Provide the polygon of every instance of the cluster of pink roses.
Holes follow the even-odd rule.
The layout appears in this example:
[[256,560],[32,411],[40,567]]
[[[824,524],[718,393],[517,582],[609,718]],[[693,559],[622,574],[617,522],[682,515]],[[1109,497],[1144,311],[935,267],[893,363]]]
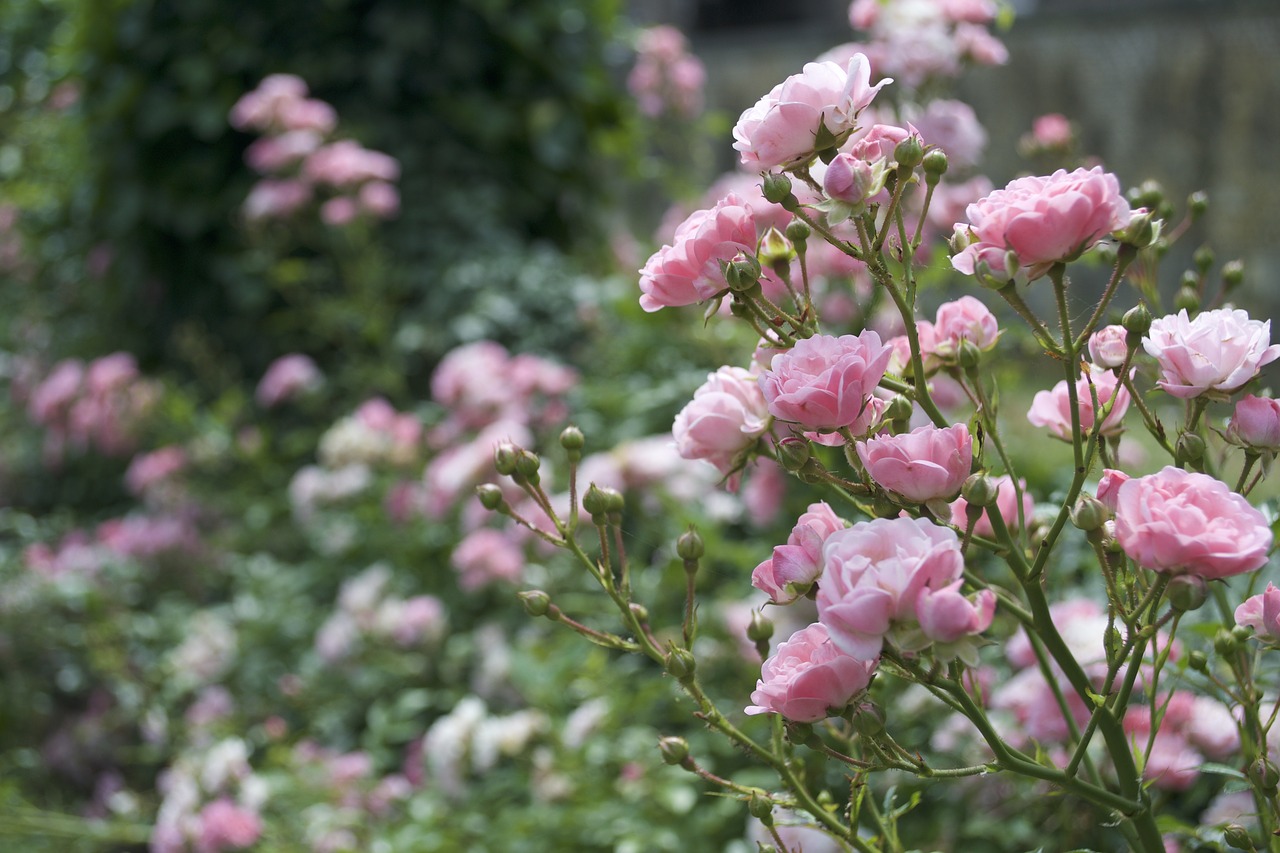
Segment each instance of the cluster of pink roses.
[[866,53],[877,75],[893,75],[913,90],[931,78],[957,76],[965,62],[981,65],[997,65],[1005,63],[1008,57],[1007,48],[986,29],[996,17],[997,5],[991,0],[897,0],[887,3],[882,0],[854,0],[849,9],[850,26],[867,34],[866,42],[844,47]]
[[203,542],[194,518],[190,512],[164,512],[155,514],[135,514],[108,520],[98,525],[91,534],[83,530],[71,531],[55,545],[44,543],[31,544],[23,553],[24,563],[29,570],[47,580],[65,578],[89,578],[98,575],[105,567],[128,560],[155,562],[174,557],[188,558],[203,552]]
[[329,663],[338,663],[354,654],[362,641],[377,642],[393,642],[403,648],[437,640],[443,635],[447,619],[443,603],[435,596],[425,595],[402,598],[388,592],[392,572],[385,564],[376,564],[360,574],[345,581],[338,596],[337,608],[316,633],[315,647],[320,656]]
[[245,152],[246,163],[264,177],[253,187],[244,205],[245,218],[252,220],[289,217],[312,202],[318,189],[324,189],[329,197],[321,204],[320,215],[327,224],[345,225],[364,213],[380,220],[396,216],[401,201],[394,183],[399,177],[399,162],[385,153],[366,149],[353,140],[326,140],[337,124],[337,115],[329,104],[309,97],[306,83],[294,75],[276,74],[266,77],[257,88],[243,95],[231,109],[230,122],[235,128],[263,133]]
[[681,118],[692,118],[702,110],[705,69],[697,57],[689,53],[687,40],[679,30],[669,25],[660,25],[642,30],[637,36],[637,60],[627,78],[628,89],[637,102],[642,113],[651,117],[657,117],[669,112]]
[[46,429],[44,451],[46,464],[59,464],[69,449],[77,453],[93,450],[108,456],[119,456],[131,453],[136,443],[137,431],[160,395],[155,383],[142,378],[132,355],[120,352],[94,360],[87,365],[77,358],[59,361],[50,372],[30,393],[26,401],[27,412],[32,421]]

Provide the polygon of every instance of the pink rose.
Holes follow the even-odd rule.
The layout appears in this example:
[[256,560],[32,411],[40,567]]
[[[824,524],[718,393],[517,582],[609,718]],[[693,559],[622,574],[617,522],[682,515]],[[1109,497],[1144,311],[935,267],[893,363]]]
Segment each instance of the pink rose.
[[735,149],[739,151],[741,164],[755,171],[762,171],[799,164],[812,157],[820,129],[825,126],[836,143],[855,128],[858,113],[869,105],[881,87],[891,81],[883,80],[874,86],[870,86],[870,65],[865,55],[855,54],[844,69],[835,62],[807,63],[800,74],[791,76],[777,86],[754,106],[743,112],[733,130]]
[[862,205],[882,190],[887,172],[883,165],[872,163],[843,151],[829,164],[823,176],[823,189],[828,198],[853,206]]
[[263,408],[270,408],[313,390],[323,383],[323,376],[312,359],[302,354],[294,353],[280,357],[270,364],[255,390],[255,399]]
[[943,429],[928,425],[898,436],[881,436],[857,443],[857,452],[870,477],[883,488],[914,502],[954,499],[970,472],[972,461],[972,439],[966,425],[962,423]]
[[[967,340],[981,351],[989,351],[996,345],[999,335],[997,319],[981,301],[971,296],[964,296],[959,299],[945,303],[939,307],[928,340],[929,354],[939,361],[954,363],[962,342]],[[926,349],[926,339],[921,337],[921,348]]]
[[398,215],[400,204],[399,192],[394,185],[386,181],[376,180],[367,182],[361,186],[358,192],[359,207],[365,212],[379,219],[388,219]]
[[815,623],[790,636],[762,666],[762,674],[751,697],[753,704],[744,709],[747,714],[777,713],[795,722],[817,722],[843,710],[853,698],[866,689],[877,664],[876,660],[860,660],[841,651],[829,638],[827,629],[821,624]]
[[1118,493],[1121,486],[1130,479],[1130,476],[1122,471],[1114,469],[1104,469],[1097,489],[1096,498],[1114,513],[1117,505]]
[[1069,148],[1073,140],[1073,132],[1069,120],[1063,115],[1059,113],[1051,113],[1037,117],[1033,122],[1031,133],[1035,143],[1039,146],[1046,149],[1064,149]]
[[887,636],[904,651],[915,651],[929,644],[919,629],[918,605],[925,590],[935,593],[948,588],[963,576],[963,561],[957,535],[951,530],[920,518],[873,519],[833,533],[824,546],[824,571],[817,598],[819,621],[826,626],[834,643],[845,652],[865,661],[877,657]]
[[773,357],[770,369],[760,376],[759,384],[770,413],[781,420],[797,423],[810,430],[832,431],[845,427],[854,428],[867,412],[868,400],[884,375],[891,353],[874,331],[867,330],[856,336],[847,335],[839,337],[819,335],[799,341],[792,349]]
[[732,261],[741,254],[755,255],[757,234],[751,207],[735,194],[731,193],[709,210],[699,210],[688,217],[676,230],[672,245],[664,246],[652,255],[640,271],[641,307],[649,313],[664,307],[676,307],[694,304],[709,299],[727,287],[721,263]]
[[708,380],[696,391],[692,400],[676,416],[672,431],[680,455],[687,459],[703,459],[713,464],[725,475],[731,474],[744,454],[768,428],[769,418],[768,408],[754,376],[745,369],[726,366],[709,375]]
[[1235,621],[1239,626],[1253,628],[1258,639],[1273,644],[1280,643],[1280,588],[1269,582],[1266,590],[1247,599],[1236,608],[1234,615]]
[[[1131,396],[1112,371],[1093,364],[1089,372],[1076,381],[1077,409],[1082,434],[1087,433],[1094,428],[1096,417],[1092,394],[1096,394],[1099,408],[1115,400],[1100,429],[1100,435],[1113,435],[1121,431],[1123,419],[1131,402]],[[1027,417],[1029,422],[1036,427],[1047,427],[1053,435],[1067,441],[1072,441],[1072,426],[1071,407],[1067,382],[1063,379],[1050,391],[1037,391]]]
[[1117,368],[1123,365],[1128,354],[1127,332],[1122,325],[1109,325],[1093,333],[1089,338],[1088,347],[1091,358],[1094,364],[1104,368]]
[[969,245],[952,258],[953,267],[963,273],[974,276],[979,260],[991,261],[987,252],[1013,252],[1019,266],[1031,281],[1044,275],[1054,263],[1072,260],[1104,237],[1128,223],[1130,211],[1115,176],[1095,167],[1089,170],[1079,169],[1069,173],[1062,169],[1046,177],[1025,177],[1014,180],[1005,187],[970,205],[966,211],[968,223],[957,223],[957,228],[966,229],[972,237]]
[[[1008,528],[1012,531],[1020,528],[1017,494],[1014,488],[1012,479],[1005,474],[991,479],[998,490],[994,507],[999,513]],[[963,531],[967,525],[967,501],[962,497],[955,500],[951,506],[951,523]],[[987,507],[977,521],[973,531],[975,535],[985,537],[995,536],[989,517],[992,507]],[[1026,489],[1026,482],[1020,480],[1022,495],[1022,517],[1029,523],[1034,511],[1034,501]]]
[[916,613],[922,632],[931,640],[938,643],[953,643],[965,637],[980,633],[990,627],[994,617],[995,595],[991,590],[983,590],[971,601],[959,592],[963,581],[957,580],[951,584],[938,590],[927,588],[922,590],[916,602]]
[[451,554],[451,563],[459,575],[459,587],[465,591],[472,591],[496,582],[514,583],[520,580],[525,564],[524,552],[509,536],[500,531],[489,528],[480,528],[466,535]]
[[1161,373],[1159,387],[1177,398],[1191,398],[1210,391],[1230,392],[1240,388],[1252,379],[1262,367],[1280,357],[1280,345],[1270,345],[1270,321],[1251,320],[1244,310],[1226,308],[1202,312],[1190,320],[1186,310],[1154,320],[1143,345],[1146,352],[1157,360]]
[[931,101],[921,110],[911,110],[904,114],[918,132],[926,145],[936,146],[944,151],[948,158],[949,169],[957,172],[970,169],[978,165],[982,158],[987,142],[987,134],[970,105],[958,100],[937,99]]
[[1210,581],[1255,570],[1265,564],[1273,538],[1265,516],[1222,482],[1206,474],[1189,473],[1170,466],[1154,474],[1129,480],[1119,488],[1115,513],[1116,537],[1124,552],[1144,568],[1176,574],[1193,574]]
[[125,484],[128,491],[135,496],[140,496],[155,486],[179,473],[186,467],[188,460],[185,452],[180,446],[170,445],[145,454],[140,454],[134,457],[125,473]]
[[1233,415],[1228,425],[1226,436],[1232,442],[1252,449],[1273,452],[1280,451],[1280,401],[1270,398],[1262,398],[1247,394],[1237,402]]
[[800,516],[785,545],[774,547],[772,557],[757,566],[752,575],[752,585],[769,595],[774,604],[789,604],[808,591],[822,573],[822,546],[832,533],[845,528],[845,524],[824,501],[809,505],[807,512]]
[[213,801],[204,806],[199,815],[200,832],[197,847],[198,853],[218,853],[222,851],[247,848],[257,841],[262,831],[261,820],[255,812],[224,797]]
[[242,207],[243,214],[247,220],[254,221],[266,219],[287,217],[308,204],[312,198],[312,189],[310,185],[300,180],[261,179],[252,187]]

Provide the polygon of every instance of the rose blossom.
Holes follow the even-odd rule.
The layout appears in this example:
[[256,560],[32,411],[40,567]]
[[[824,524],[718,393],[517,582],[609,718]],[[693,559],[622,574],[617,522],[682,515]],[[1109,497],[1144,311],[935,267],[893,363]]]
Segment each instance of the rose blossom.
[[[987,307],[979,300],[971,296],[964,296],[959,299],[945,303],[938,308],[934,322],[927,337],[929,354],[935,359],[943,362],[952,361],[957,357],[961,343],[966,340],[973,344],[979,351],[988,351],[995,347],[999,334],[997,320]],[[926,336],[921,335],[921,348],[926,349]]]
[[[932,639],[949,644],[970,631],[963,626],[980,630],[988,623],[991,604],[981,597],[976,607],[966,602],[977,614],[973,619],[957,619],[956,595],[963,571],[963,558],[955,532],[924,519],[893,518],[860,523],[832,534],[824,546],[824,571],[817,598],[819,621],[826,626],[834,643],[845,652],[864,660],[878,656],[886,637],[904,651],[915,651],[927,646]],[[942,593],[943,600],[931,600]]]
[[857,444],[857,452],[870,477],[883,488],[918,504],[933,500],[949,500],[955,497],[969,474],[972,462],[972,439],[966,425],[962,423],[942,429],[927,424],[906,434],[873,438]]
[[1117,368],[1123,365],[1128,355],[1127,330],[1121,325],[1109,325],[1098,330],[1091,335],[1088,342],[1089,353],[1094,364],[1106,368]]
[[827,630],[821,623],[815,623],[790,636],[762,666],[762,674],[751,697],[753,704],[745,708],[746,714],[778,713],[792,721],[809,723],[817,722],[843,710],[857,694],[866,689],[877,660],[861,660],[844,653],[831,640]]
[[967,223],[956,223],[958,232],[967,233],[970,242],[951,260],[954,268],[967,275],[979,274],[979,262],[986,262],[1000,278],[1006,271],[1003,266],[991,263],[997,254],[1013,253],[1020,268],[1033,280],[1045,274],[1054,263],[1071,260],[1107,235],[1129,223],[1130,211],[1115,176],[1096,167],[1090,170],[1058,171],[1048,177],[1021,177],[966,208]]
[[1225,308],[1202,312],[1191,320],[1185,308],[1177,314],[1155,319],[1143,344],[1145,351],[1157,360],[1162,375],[1157,385],[1171,395],[1180,398],[1191,398],[1210,391],[1230,392],[1242,387],[1256,375],[1261,367],[1280,357],[1280,345],[1270,345],[1270,321],[1251,320],[1245,310]]
[[[1114,435],[1122,429],[1122,422],[1131,401],[1130,394],[1111,370],[1093,364],[1088,374],[1076,381],[1077,410],[1081,432],[1086,433],[1093,429],[1096,417],[1093,399],[1095,393],[1099,408],[1114,400],[1110,410],[1104,419],[1100,431],[1101,435]],[[1067,381],[1062,379],[1051,391],[1037,391],[1026,417],[1033,426],[1048,427],[1053,435],[1067,441],[1072,441],[1071,406]]]
[[200,835],[197,844],[198,853],[221,853],[219,851],[248,848],[257,841],[262,831],[261,820],[255,812],[224,797],[213,801],[204,806],[199,815]]
[[836,140],[854,129],[858,113],[869,105],[878,91],[889,79],[870,86],[870,64],[864,55],[855,53],[845,69],[831,61],[806,64],[800,74],[789,77],[753,106],[742,113],[733,130],[735,150],[740,152],[742,165],[758,172],[796,164],[812,156],[820,129],[824,126]]
[[774,604],[789,604],[806,592],[822,573],[822,546],[832,533],[845,528],[845,523],[824,501],[810,505],[804,514],[800,516],[785,545],[774,547],[771,558],[758,565],[752,574],[752,585],[769,595]]
[[1113,512],[1115,511],[1120,487],[1130,479],[1129,475],[1120,470],[1112,469],[1105,469],[1099,483],[1095,497]]
[[1273,537],[1264,515],[1220,481],[1205,474],[1185,472],[1169,465],[1157,473],[1125,482],[1118,491],[1115,511],[1116,537],[1123,551],[1144,568],[1176,574],[1193,574],[1209,580],[1231,576],[1259,568],[1266,563]]
[[[998,490],[994,506],[1009,529],[1013,530],[1020,527],[1017,494],[1011,478],[1007,475],[991,478],[993,484]],[[967,528],[967,501],[962,497],[955,500],[951,506],[951,523],[962,530]],[[973,531],[976,536],[993,537],[995,534],[989,517],[992,507],[986,507],[977,521]],[[1026,489],[1026,482],[1019,480],[1022,496],[1022,518],[1029,523],[1034,510],[1034,501]]]
[[1253,628],[1258,639],[1273,644],[1280,643],[1280,588],[1269,582],[1266,590],[1247,599],[1237,607],[1234,613],[1235,622],[1240,626]]
[[884,375],[892,350],[882,344],[878,334],[868,329],[857,336],[847,335],[839,337],[819,335],[799,341],[792,349],[773,357],[770,368],[759,377],[759,386],[768,405],[768,411],[779,419],[797,423],[811,430],[832,431],[847,427],[856,434],[870,426],[867,420],[868,400]]
[[732,192],[709,209],[693,212],[676,230],[672,244],[664,246],[652,255],[640,271],[641,307],[649,313],[664,307],[679,307],[705,301],[727,287],[721,263],[734,260],[739,254],[754,255],[756,248],[757,232],[751,207]]
[[1060,148],[1064,149],[1069,147],[1073,138],[1072,128],[1068,119],[1060,113],[1051,113],[1037,117],[1033,122],[1031,134],[1036,144],[1047,149]]
[[263,408],[270,408],[313,390],[323,383],[323,376],[313,360],[304,354],[293,353],[282,356],[271,363],[264,374],[255,391],[255,399]]
[[1232,442],[1252,449],[1273,452],[1280,450],[1280,401],[1270,398],[1262,398],[1251,395],[1247,395],[1238,401],[1228,426],[1226,436]]
[[708,376],[708,380],[695,392],[692,400],[676,416],[672,431],[680,455],[687,459],[704,459],[712,463],[725,475],[732,473],[739,456],[751,447],[768,428],[769,415],[767,405],[753,375],[745,369],[726,366]]

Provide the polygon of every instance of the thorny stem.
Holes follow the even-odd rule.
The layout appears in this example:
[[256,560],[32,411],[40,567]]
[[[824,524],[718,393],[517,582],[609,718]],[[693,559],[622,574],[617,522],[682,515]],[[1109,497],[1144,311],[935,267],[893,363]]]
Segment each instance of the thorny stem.
[[1117,254],[1116,263],[1107,286],[1092,315],[1079,334],[1074,343],[1074,350],[1078,352],[1082,351],[1090,336],[1099,324],[1117,289],[1127,268],[1137,256],[1138,250],[1130,244],[1121,244]]

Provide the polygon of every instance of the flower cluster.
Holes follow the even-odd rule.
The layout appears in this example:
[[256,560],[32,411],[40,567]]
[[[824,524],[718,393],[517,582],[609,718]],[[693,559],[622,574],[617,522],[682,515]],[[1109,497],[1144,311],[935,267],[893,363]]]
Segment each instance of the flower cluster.
[[435,641],[443,636],[447,619],[443,603],[432,595],[420,595],[405,599],[389,593],[387,588],[392,579],[390,568],[384,564],[376,564],[343,583],[335,610],[320,628],[315,637],[315,649],[326,662],[335,663],[345,660],[354,654],[362,641],[378,643],[391,641],[402,648]]
[[1007,49],[986,29],[996,17],[997,5],[991,0],[899,0],[887,3],[882,0],[854,0],[849,9],[849,20],[852,28],[866,32],[866,41],[846,48],[864,51],[877,75],[892,75],[914,90],[931,78],[957,76],[965,62],[981,65],[998,65],[1007,62]]
[[637,60],[627,78],[628,89],[645,115],[654,118],[670,113],[678,117],[687,119],[695,116],[702,110],[705,69],[697,57],[689,53],[687,40],[679,30],[669,25],[660,25],[642,30],[637,37]]

